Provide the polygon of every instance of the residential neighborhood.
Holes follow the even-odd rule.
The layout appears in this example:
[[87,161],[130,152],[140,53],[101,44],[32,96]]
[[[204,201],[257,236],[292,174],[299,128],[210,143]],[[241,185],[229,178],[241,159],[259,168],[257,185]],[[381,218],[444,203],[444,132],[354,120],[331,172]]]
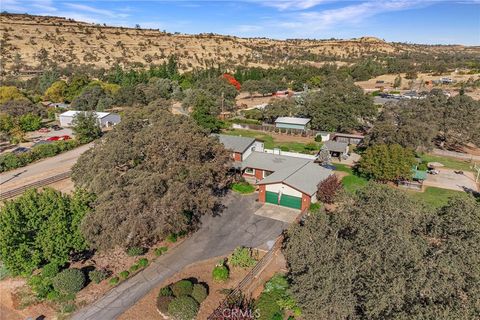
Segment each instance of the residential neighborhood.
[[[31,1],[2,1],[0,61],[0,320],[50,319],[95,320],[157,320],[478,319],[480,314],[480,67],[477,26],[480,18],[474,2],[409,2],[360,0],[356,2],[323,1],[231,2],[185,1]],[[395,31],[398,21],[409,21]]]

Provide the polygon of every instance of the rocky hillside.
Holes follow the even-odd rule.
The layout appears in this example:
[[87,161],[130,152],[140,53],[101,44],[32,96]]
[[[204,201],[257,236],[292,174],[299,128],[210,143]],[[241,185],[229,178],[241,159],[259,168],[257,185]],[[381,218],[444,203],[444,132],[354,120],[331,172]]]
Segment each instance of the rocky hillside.
[[42,70],[49,62],[54,62],[61,66],[71,65],[88,64],[107,68],[117,63],[126,66],[138,66],[162,63],[169,56],[174,54],[178,57],[180,69],[184,70],[221,64],[233,66],[237,65],[252,66],[274,66],[301,62],[320,63],[331,61],[350,63],[357,58],[375,54],[394,55],[410,52],[430,53],[435,54],[443,52],[468,53],[480,53],[480,47],[414,45],[395,43],[388,43],[376,38],[370,37],[348,40],[288,40],[284,41],[260,38],[243,38],[210,34],[189,35],[168,33],[157,30],[114,27],[86,23],[58,17],[50,17],[14,14],[0,14],[2,70],[7,73],[13,72],[26,73]]

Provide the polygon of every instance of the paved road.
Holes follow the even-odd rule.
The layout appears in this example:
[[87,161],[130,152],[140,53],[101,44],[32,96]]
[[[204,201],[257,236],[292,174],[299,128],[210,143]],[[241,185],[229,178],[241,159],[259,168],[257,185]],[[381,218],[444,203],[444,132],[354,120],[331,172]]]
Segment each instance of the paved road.
[[79,156],[93,145],[93,143],[81,146],[75,149],[50,158],[45,159],[27,166],[0,174],[0,190],[3,192],[10,190],[35,181],[41,179],[63,172],[69,171],[76,162]]
[[474,155],[466,153],[462,153],[458,152],[450,151],[439,149],[434,149],[433,152],[434,154],[443,156],[447,156],[461,159],[465,160],[469,160],[480,161],[480,156],[478,155]]
[[218,217],[204,217],[201,229],[176,248],[158,259],[142,272],[116,287],[110,291],[95,303],[80,310],[73,315],[72,320],[106,320],[115,319],[145,295],[153,288],[185,267],[195,262],[229,253],[235,248],[240,245],[252,247],[257,247],[266,244],[272,246],[277,236],[289,225],[280,221],[258,216],[253,213],[262,205],[255,202],[256,195],[246,196],[235,194],[229,194],[224,201],[225,209]]

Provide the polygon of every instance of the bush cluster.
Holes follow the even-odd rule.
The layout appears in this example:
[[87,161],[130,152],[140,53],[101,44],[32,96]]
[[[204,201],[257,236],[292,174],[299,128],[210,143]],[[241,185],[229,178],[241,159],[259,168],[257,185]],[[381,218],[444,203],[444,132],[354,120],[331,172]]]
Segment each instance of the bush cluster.
[[242,247],[237,247],[232,254],[229,260],[230,264],[235,267],[239,267],[246,268],[254,266],[256,264],[256,260],[253,256],[252,251],[250,248]]
[[130,256],[139,256],[144,254],[146,250],[142,247],[131,247],[127,249],[127,255]]
[[8,153],[0,156],[0,172],[3,172],[21,167],[22,167],[34,161],[59,154],[65,151],[71,150],[79,145],[78,141],[74,140],[70,140],[68,141],[58,141],[47,144],[39,145],[26,152],[20,154]]
[[88,274],[90,281],[94,282],[94,283],[98,284],[102,281],[106,279],[108,275],[108,272],[105,270],[92,270],[94,271],[90,271]]
[[168,247],[163,246],[161,247],[155,248],[154,252],[156,256],[160,256],[164,253],[168,251]]
[[198,312],[200,304],[205,300],[208,295],[207,287],[199,283],[193,283],[192,281],[184,279],[160,289],[157,299],[157,307],[160,312],[173,318],[173,319],[184,320],[190,320],[195,318]]
[[222,282],[227,280],[229,277],[229,271],[227,267],[228,266],[222,265],[216,265],[212,272],[212,278],[216,281]]
[[85,285],[86,281],[85,276],[81,270],[77,269],[66,269],[56,275],[53,279],[53,285],[54,289],[60,293],[65,294],[74,294],[80,291]]

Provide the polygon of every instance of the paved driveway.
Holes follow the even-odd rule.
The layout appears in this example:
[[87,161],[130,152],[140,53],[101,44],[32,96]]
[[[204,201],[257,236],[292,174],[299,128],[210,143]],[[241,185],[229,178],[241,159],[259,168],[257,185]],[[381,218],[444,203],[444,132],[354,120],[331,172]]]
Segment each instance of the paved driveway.
[[277,236],[289,225],[283,222],[256,215],[254,213],[261,205],[255,202],[256,195],[243,196],[236,194],[229,194],[224,201],[225,209],[220,215],[213,217],[204,217],[201,228],[192,236],[173,250],[160,257],[142,272],[116,287],[90,306],[85,307],[74,314],[72,320],[105,320],[114,319],[124,312],[157,285],[186,266],[195,262],[229,253],[238,246],[258,247],[263,246],[272,246]]
[[462,174],[455,174],[454,170],[441,168],[439,170],[439,174],[435,175],[428,174],[427,178],[424,182],[424,185],[437,187],[447,189],[460,191],[464,191],[469,190],[478,191],[478,188],[474,180],[474,176],[472,172],[466,172],[466,171]]
[[293,223],[297,217],[302,211],[272,204],[266,203],[256,211],[255,214],[264,217],[288,223]]

